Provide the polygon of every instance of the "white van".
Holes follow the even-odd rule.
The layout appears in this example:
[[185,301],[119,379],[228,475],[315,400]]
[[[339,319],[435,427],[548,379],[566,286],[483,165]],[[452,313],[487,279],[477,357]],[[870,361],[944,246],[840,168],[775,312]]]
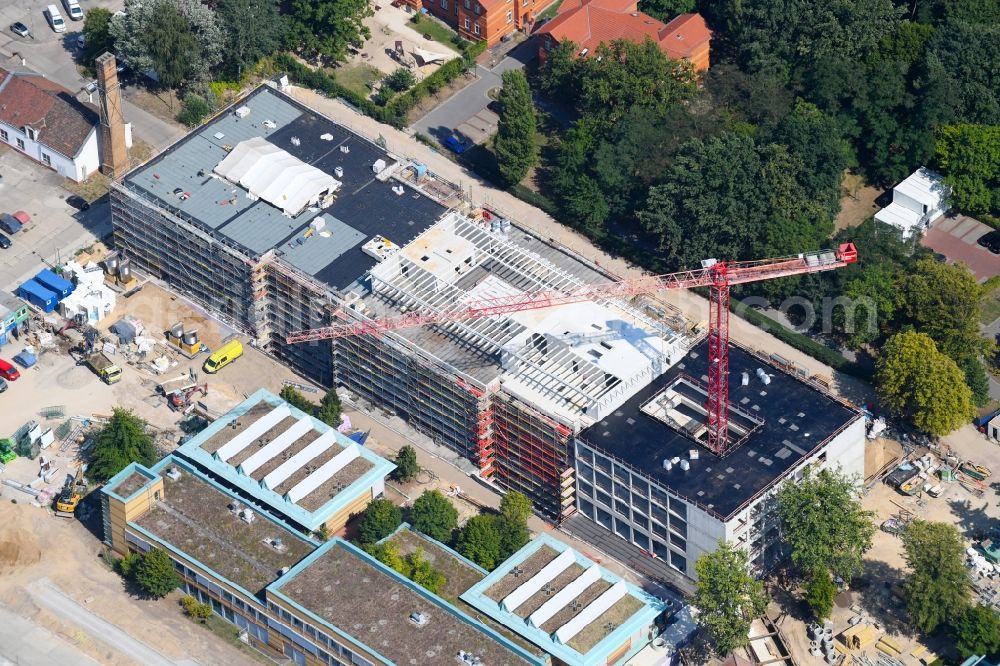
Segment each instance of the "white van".
[[84,14],[79,4],[78,0],[63,0],[63,3],[71,20],[75,21],[84,19]]
[[49,23],[53,31],[57,33],[65,32],[66,28],[65,22],[59,11],[55,5],[48,5],[46,9],[46,15]]

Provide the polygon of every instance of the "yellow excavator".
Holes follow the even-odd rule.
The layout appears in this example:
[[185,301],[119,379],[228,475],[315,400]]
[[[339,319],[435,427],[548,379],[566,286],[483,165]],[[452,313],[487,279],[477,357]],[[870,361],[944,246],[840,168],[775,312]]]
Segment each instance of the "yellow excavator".
[[86,489],[83,481],[84,477],[84,467],[80,466],[73,478],[67,477],[66,482],[55,502],[55,515],[62,517],[73,517],[78,504]]

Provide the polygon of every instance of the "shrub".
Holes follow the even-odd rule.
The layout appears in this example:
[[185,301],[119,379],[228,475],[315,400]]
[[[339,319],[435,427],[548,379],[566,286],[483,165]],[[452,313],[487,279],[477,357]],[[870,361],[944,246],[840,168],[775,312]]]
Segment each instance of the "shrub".
[[415,75],[409,69],[403,68],[398,68],[391,74],[384,79],[384,85],[394,91],[401,92],[413,87],[417,82]]
[[213,106],[202,96],[194,93],[190,93],[184,97],[182,110],[177,117],[178,121],[189,127],[194,127],[200,125],[203,120],[212,112]]
[[190,617],[203,623],[212,615],[212,606],[207,603],[201,603],[193,596],[187,595],[180,598],[180,603],[185,613]]

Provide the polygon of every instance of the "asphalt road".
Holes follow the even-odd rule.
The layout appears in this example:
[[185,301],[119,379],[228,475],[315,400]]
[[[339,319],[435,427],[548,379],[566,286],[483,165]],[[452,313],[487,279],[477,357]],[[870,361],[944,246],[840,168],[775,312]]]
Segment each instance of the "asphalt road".
[[534,40],[529,39],[516,47],[492,69],[481,66],[475,67],[478,79],[453,95],[410,126],[413,131],[420,132],[441,141],[451,134],[453,130],[470,118],[486,108],[491,100],[488,95],[489,90],[500,86],[502,73],[509,70],[521,68],[537,56],[537,46]]
[[[21,57],[25,66],[42,74],[74,92],[81,91],[88,82],[80,75],[74,58],[78,52],[75,46],[77,37],[82,33],[83,21],[71,21],[64,15],[67,25],[66,32],[59,34],[53,33],[42,12],[49,2],[60,4],[57,0],[9,0],[0,4],[0,62],[16,64]],[[133,123],[133,134],[157,149],[161,149],[184,134],[183,127],[165,122],[125,100],[124,113],[126,122]],[[87,0],[81,4],[85,11],[97,7],[105,8],[113,12],[122,8],[124,0]],[[32,34],[31,38],[19,37],[10,32],[9,25],[17,20],[28,26]],[[79,99],[86,101],[89,97],[83,92]],[[96,94],[91,101],[96,102]]]

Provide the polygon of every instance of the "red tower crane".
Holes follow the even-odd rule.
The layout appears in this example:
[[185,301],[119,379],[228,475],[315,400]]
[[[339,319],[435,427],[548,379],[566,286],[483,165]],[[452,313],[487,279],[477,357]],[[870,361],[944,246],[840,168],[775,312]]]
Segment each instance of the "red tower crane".
[[628,279],[610,283],[585,285],[563,291],[542,290],[499,297],[455,302],[451,307],[435,311],[415,311],[378,320],[339,323],[324,328],[292,332],[285,338],[288,344],[367,334],[375,335],[406,328],[487,317],[584,301],[629,297],[668,289],[708,287],[710,308],[708,339],[708,396],[706,406],[708,417],[708,449],[720,455],[725,452],[728,442],[729,393],[728,386],[729,291],[731,286],[789,276],[837,269],[857,261],[857,249],[853,243],[844,243],[836,250],[825,250],[776,259],[749,261],[731,261],[703,260],[701,269]]

